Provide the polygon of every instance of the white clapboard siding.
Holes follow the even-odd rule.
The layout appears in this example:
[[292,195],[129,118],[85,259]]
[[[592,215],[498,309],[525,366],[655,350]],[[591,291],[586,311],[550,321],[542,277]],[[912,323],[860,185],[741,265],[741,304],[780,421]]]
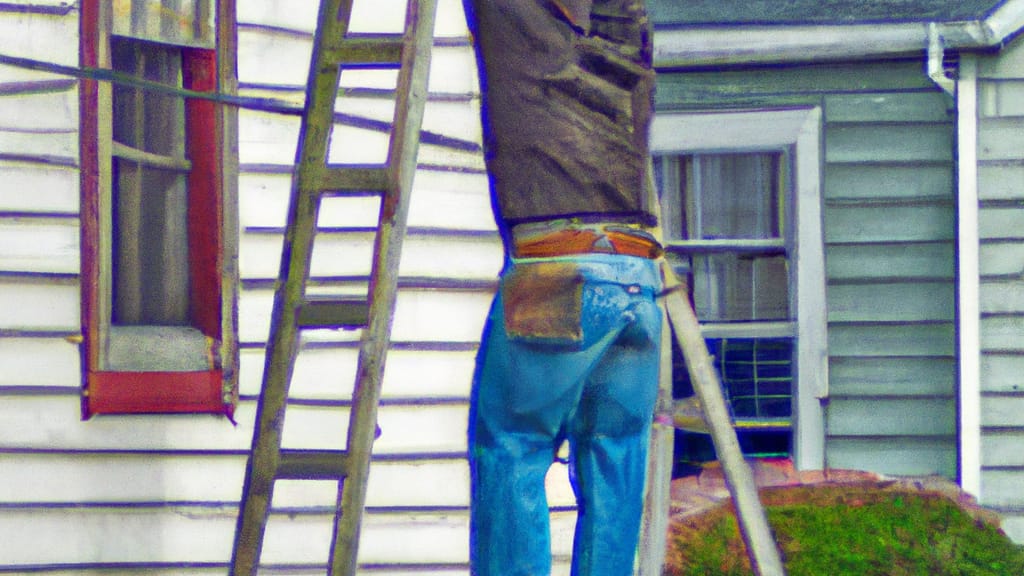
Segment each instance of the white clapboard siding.
[[1024,117],[1011,117],[987,119],[981,121],[978,135],[979,159],[987,161],[1015,161],[1021,159],[1021,151],[1024,147]]
[[53,132],[47,131],[39,132],[31,131],[11,130],[0,126],[0,154],[12,154],[35,156],[44,156],[69,161],[76,160],[78,152],[78,140],[76,132],[65,131]]
[[[394,454],[466,453],[466,424],[468,417],[468,403],[455,404],[423,405],[382,405],[378,412],[378,423],[381,433],[374,444],[374,453],[379,455]],[[290,405],[287,410],[282,435],[282,447],[300,449],[345,449],[349,417],[348,407]],[[238,408],[242,414],[238,417],[240,426],[251,427],[255,408],[250,409],[243,405]],[[241,423],[244,417],[247,424]]]
[[0,161],[0,208],[0,212],[35,213],[77,213],[79,208],[79,175],[77,170],[69,166],[57,166],[40,163]]
[[0,388],[11,386],[24,386],[61,388],[77,390],[81,384],[80,357],[78,345],[64,338],[54,337],[21,338],[15,337],[0,337]]
[[981,400],[982,412],[982,426],[1023,428],[1021,424],[1021,416],[1024,412],[1024,395],[1014,394],[1001,394],[997,395],[983,395]]
[[1024,444],[1024,430],[1018,430],[1006,431],[1002,430],[986,434],[982,446],[982,467],[1009,467],[1024,468],[1024,452],[1021,448]]
[[0,271],[77,274],[79,269],[79,230],[77,218],[26,218],[22,217],[6,218],[0,217]]
[[410,207],[409,218],[409,225],[414,226],[468,230],[492,230],[496,228],[490,200],[487,175],[482,172],[446,172],[427,170],[419,170],[416,175]]
[[[223,418],[209,415],[179,415],[171,417],[98,416],[84,422],[80,420],[80,399],[76,396],[11,395],[0,404],[0,449],[65,450],[150,450],[249,451],[255,417],[256,402],[241,401],[235,413],[236,426]],[[461,454],[466,452],[467,403],[447,402],[439,404],[385,404],[380,407],[379,420],[382,434],[375,444],[375,453],[380,455]],[[283,443],[291,448],[344,449],[348,418],[348,407],[290,404],[287,411]]]
[[1010,316],[999,316],[983,317],[981,323],[981,346],[983,353],[1001,352],[1010,353],[1019,353],[1024,351],[1024,317],[1012,315]]
[[[1007,163],[991,163],[991,164],[979,166],[978,182],[979,196],[982,201],[1017,200],[1024,199],[1024,185],[1020,184],[1024,181],[1024,165],[1015,165]],[[1020,99],[1024,104],[1024,95]],[[1024,90],[1024,79],[1021,84]]]
[[988,281],[981,285],[980,306],[982,314],[990,313],[997,314],[1024,314],[1024,280],[1020,279]]
[[[74,66],[78,63],[79,12],[71,11],[64,15],[13,11],[0,11],[0,38],[4,38],[3,45],[3,55],[34,59],[61,65]],[[8,81],[8,77],[0,72],[0,82]],[[19,76],[14,72],[13,77]]]
[[980,250],[980,271],[982,275],[998,276],[1012,274],[1024,274],[1024,243],[1008,241],[990,242],[982,243]]
[[[239,50],[238,73],[240,85],[300,87],[306,83],[312,46],[312,34],[298,34],[263,28],[240,26],[238,33]],[[468,44],[446,44],[434,45],[431,55],[430,75],[428,86],[430,93],[445,93],[466,94],[476,91],[475,78],[466,72],[475,69],[474,56]],[[393,71],[368,70],[360,72],[352,69],[345,71],[339,85],[346,88],[373,88],[394,89],[395,77]]]
[[983,209],[979,214],[979,224],[982,240],[1014,240],[1021,241],[1024,237],[1024,216],[1019,208],[1015,206],[999,206]]
[[382,131],[361,128],[343,124],[335,123],[332,128],[328,152],[328,163],[335,164],[362,164],[379,165],[387,162],[389,145],[389,133]]
[[[46,452],[22,454],[0,454],[0,465],[6,472],[0,476],[0,501],[39,505],[86,503],[92,505],[122,503],[149,504],[164,502],[177,504],[232,505],[240,500],[246,460],[244,453],[199,455],[180,453],[77,453],[72,457]],[[469,504],[469,467],[464,459],[377,460],[371,463],[366,506],[374,511],[404,508],[422,511],[467,508]],[[325,509],[335,504],[338,482],[281,480],[275,483],[273,508],[281,510]],[[554,464],[546,479],[549,506],[564,507],[573,501],[566,465]]]
[[1007,510],[1002,515],[1001,529],[1014,541],[1018,543],[1024,542],[1024,514]]
[[69,333],[78,333],[80,324],[80,298],[77,280],[71,281],[55,280],[43,277],[14,278],[0,277],[0,302],[4,303],[0,308],[0,330],[39,331],[65,331]]
[[[451,230],[495,230],[495,225],[492,214],[486,173],[478,172],[460,172],[420,169],[415,177],[409,213],[409,226],[415,228],[443,228]],[[285,224],[288,198],[292,177],[287,173],[267,173],[243,172],[239,178],[240,220],[241,228],[282,228]],[[326,198],[322,203],[318,223],[322,227],[370,226],[376,221],[380,201],[373,197],[359,198]]]
[[[479,145],[481,133],[479,118],[479,101],[468,94],[436,94],[425,106],[422,126],[425,141],[437,136],[445,136],[460,141],[460,145],[464,147],[471,143]],[[394,104],[394,93],[368,94],[364,90],[339,95],[334,109],[345,116],[389,123],[393,118]],[[243,86],[240,90],[240,95],[252,98],[265,98],[289,104],[297,109],[302,107],[305,95],[302,86],[284,87]],[[380,83],[390,90],[394,89],[394,70],[375,73],[381,78]],[[345,83],[359,85],[358,79],[351,80],[344,73],[342,79]],[[358,73],[365,80],[372,71],[355,70],[352,74]]]
[[[402,289],[398,293],[392,336],[393,341],[432,342],[473,342],[479,340],[492,297],[491,292],[426,290]],[[242,343],[265,341],[269,333],[273,294],[271,290],[250,290],[241,292],[239,304],[239,338]],[[316,340],[345,342],[359,339],[356,331],[338,331],[318,330],[305,332],[310,341]],[[0,284],[0,294],[3,294],[3,284]]]
[[48,13],[60,13],[71,10],[72,8],[66,0],[9,0],[4,3],[11,6],[0,9],[0,12],[11,10],[22,11],[34,11]]
[[[384,400],[420,398],[426,400],[445,398],[468,398],[475,362],[475,350],[455,350],[426,353],[422,351],[390,350],[387,357],[382,393]],[[290,397],[307,400],[350,400],[358,353],[356,347],[305,347],[298,355],[290,387]],[[263,348],[246,348],[241,350],[239,374],[240,393],[245,397],[259,394],[264,369],[265,355]]]
[[[495,278],[502,262],[503,254],[500,240],[496,234],[486,237],[474,236],[409,234],[404,241],[399,271],[400,276],[491,279]],[[311,276],[365,276],[369,273],[373,254],[374,232],[360,233],[319,233],[315,240],[311,266]],[[239,269],[243,278],[277,278],[283,235],[262,233],[258,234],[242,234],[239,250]]]
[[[269,0],[250,0],[238,4],[237,18],[240,23],[255,25],[274,26],[313,34],[316,22],[317,2],[298,3]],[[353,25],[362,28],[373,28],[372,18],[377,17],[385,18],[387,22],[398,22],[404,11],[405,0],[355,0],[353,16]],[[435,26],[435,37],[465,37],[466,25],[461,0],[439,0]],[[392,29],[395,24],[388,24]]]
[[[0,454],[0,464],[6,472],[0,478],[0,501],[38,504],[57,503],[147,503],[166,502],[179,503],[236,504],[240,498],[247,456],[240,453],[227,455],[78,453],[72,460],[61,454],[40,453],[36,454]],[[469,471],[465,460],[376,461],[372,463],[368,487],[367,506],[371,508],[415,507],[420,508],[467,507],[469,494]],[[338,482],[282,480],[275,483],[274,508],[327,507],[334,505]]]
[[[263,164],[287,166],[293,163],[299,128],[299,121],[297,117],[243,109],[239,114],[240,161],[243,166],[247,164]],[[332,131],[329,162],[340,164],[382,164],[386,161],[387,147],[387,132],[336,124]],[[484,166],[479,151],[465,151],[423,142],[420,146],[418,160],[422,164],[439,165],[454,168],[482,170]]]
[[1024,356],[1012,353],[1006,354],[1000,354],[988,353],[983,356],[981,367],[986,377],[982,383],[982,391],[987,392],[1024,392]]
[[[131,509],[64,509],[12,510],[0,515],[0,537],[4,542],[8,565],[19,566],[84,563],[226,563],[230,557],[236,511],[230,508],[160,507]],[[361,563],[384,564],[397,568],[404,564],[460,564],[468,561],[468,515],[464,513],[420,514],[384,514],[368,514],[363,524],[359,559]],[[292,563],[326,563],[332,525],[329,515],[275,515],[270,518],[261,560],[269,564]],[[566,540],[554,535],[569,533],[576,516],[572,511],[553,514],[554,532],[552,546],[555,555],[564,556],[569,553]]]
[[54,92],[45,92],[26,95],[14,95],[0,96],[0,129],[7,130],[38,131],[38,132],[49,131],[60,133],[77,133],[79,117],[78,92],[75,87]]

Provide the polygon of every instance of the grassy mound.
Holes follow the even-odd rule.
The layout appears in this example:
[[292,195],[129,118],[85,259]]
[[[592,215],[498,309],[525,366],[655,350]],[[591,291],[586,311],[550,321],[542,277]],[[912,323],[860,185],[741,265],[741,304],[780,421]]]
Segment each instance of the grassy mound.
[[[884,490],[869,486],[847,485],[821,485],[812,487],[770,488],[761,492],[771,526],[779,543],[789,576],[1024,576],[1024,547],[1017,546],[993,525],[975,519],[947,497],[932,493]],[[665,574],[671,576],[746,576],[752,574],[732,507],[722,506],[709,512],[676,522],[672,527]]]

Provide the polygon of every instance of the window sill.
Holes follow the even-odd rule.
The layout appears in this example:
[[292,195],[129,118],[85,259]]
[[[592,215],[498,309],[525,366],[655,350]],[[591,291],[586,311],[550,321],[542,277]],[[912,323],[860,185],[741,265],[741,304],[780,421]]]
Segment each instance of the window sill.
[[83,396],[83,418],[87,419],[95,414],[159,414],[192,413],[222,414],[231,418],[234,410],[233,399],[224,389],[222,370],[208,370],[189,372],[92,372],[88,374],[88,386]]

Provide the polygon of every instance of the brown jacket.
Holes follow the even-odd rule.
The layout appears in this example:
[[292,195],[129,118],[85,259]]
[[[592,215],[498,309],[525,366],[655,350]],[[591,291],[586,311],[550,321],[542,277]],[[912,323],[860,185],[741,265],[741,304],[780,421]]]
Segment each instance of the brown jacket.
[[485,151],[497,216],[503,225],[556,218],[575,217],[652,224],[655,217],[645,187],[649,124],[653,106],[654,74],[651,68],[651,35],[643,0],[465,0],[481,70]]

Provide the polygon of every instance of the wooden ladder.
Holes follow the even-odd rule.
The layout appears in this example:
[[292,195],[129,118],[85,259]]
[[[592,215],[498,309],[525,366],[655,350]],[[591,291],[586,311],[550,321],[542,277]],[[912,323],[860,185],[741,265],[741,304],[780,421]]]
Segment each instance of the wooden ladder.
[[[437,0],[408,0],[403,34],[357,34],[349,32],[354,0],[321,0],[299,137],[278,282],[276,288],[261,391],[234,542],[231,575],[256,575],[276,480],[335,480],[339,483],[328,574],[352,576],[355,572],[372,446],[377,433],[377,413],[396,297],[399,259],[404,235],[427,89],[427,81]],[[281,449],[288,393],[303,328],[362,328],[345,450]],[[307,296],[306,290],[321,198],[327,197],[379,195],[381,203],[366,297],[325,299]],[[328,165],[328,153],[342,68],[398,69],[395,106],[385,165]]]

